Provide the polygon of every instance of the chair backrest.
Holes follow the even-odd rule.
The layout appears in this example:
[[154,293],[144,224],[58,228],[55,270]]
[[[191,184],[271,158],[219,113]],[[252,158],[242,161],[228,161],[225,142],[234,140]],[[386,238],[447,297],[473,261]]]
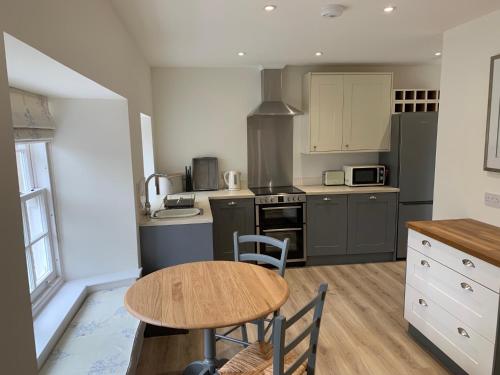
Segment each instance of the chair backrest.
[[[288,237],[283,241],[281,241],[271,237],[260,235],[245,235],[239,236],[237,231],[233,233],[234,249],[234,257],[235,261],[242,261],[250,262],[254,261],[271,265],[277,268],[280,275],[284,276],[287,258],[289,242]],[[240,253],[239,244],[242,243],[264,243],[281,249],[281,254],[280,259],[278,259],[268,255],[252,253]]]
[[[275,320],[273,330],[273,375],[290,375],[307,360],[307,375],[313,375],[315,370],[315,366],[320,324],[325,299],[328,286],[329,285],[325,283],[320,285],[317,295],[307,304],[290,318],[288,320],[280,314]],[[290,341],[288,345],[285,345],[285,340],[286,330],[294,324],[311,310],[314,310],[313,315],[313,319],[310,325]],[[309,337],[309,348],[304,352],[285,370],[284,360],[286,355],[300,343]]]

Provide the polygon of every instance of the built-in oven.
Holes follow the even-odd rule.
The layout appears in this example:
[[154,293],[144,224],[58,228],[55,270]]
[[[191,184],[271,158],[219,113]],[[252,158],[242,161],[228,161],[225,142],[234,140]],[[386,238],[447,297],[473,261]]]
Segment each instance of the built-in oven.
[[[262,200],[256,199],[256,230],[257,234],[269,236],[280,240],[289,239],[288,262],[304,262],[306,258],[306,208],[305,195],[297,195],[284,197],[278,195],[275,199],[267,200]],[[272,256],[279,259],[281,250],[272,246],[260,243],[256,249],[258,253]]]

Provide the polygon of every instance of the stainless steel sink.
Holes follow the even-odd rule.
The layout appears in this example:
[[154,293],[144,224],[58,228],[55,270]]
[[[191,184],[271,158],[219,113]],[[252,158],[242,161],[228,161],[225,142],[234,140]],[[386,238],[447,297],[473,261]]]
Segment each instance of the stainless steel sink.
[[151,215],[152,218],[157,219],[161,219],[182,218],[191,217],[202,214],[200,208],[184,208],[182,209],[164,209],[156,211]]

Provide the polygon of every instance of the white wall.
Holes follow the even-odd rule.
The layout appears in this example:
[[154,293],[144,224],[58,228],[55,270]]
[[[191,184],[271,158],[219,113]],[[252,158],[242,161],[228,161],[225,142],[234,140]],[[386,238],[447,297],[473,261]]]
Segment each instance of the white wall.
[[57,127],[56,135],[51,147],[55,188],[55,200],[60,253],[65,278],[69,280],[102,274],[124,271],[138,268],[138,264],[133,194],[130,143],[128,128],[128,108],[125,100],[110,100],[59,99],[51,101],[51,107]]
[[[260,102],[260,72],[253,68],[155,68],[152,73],[154,106],[154,132],[157,170],[164,172],[182,172],[185,165],[189,165],[193,156],[219,156],[221,170],[234,169],[241,171],[245,182],[247,178],[246,115]],[[284,97],[286,102],[299,108],[302,106],[301,100],[302,78],[305,73],[311,71],[394,71],[395,88],[439,88],[440,64],[429,65],[365,66],[291,66],[285,68],[283,77]],[[373,163],[378,162],[378,154],[370,153],[323,155],[304,155],[300,153],[300,133],[297,126],[294,136],[294,175],[295,183],[320,183],[322,170],[341,168],[344,164]]]
[[0,192],[0,236],[1,240],[0,245],[2,272],[0,272],[0,294],[3,300],[0,312],[0,374],[23,374],[30,375],[36,373],[35,349],[33,337],[31,310],[22,229],[22,219],[20,210],[19,187],[17,181],[17,175],[13,135],[11,124],[11,113],[4,55],[3,38],[0,38],[0,171],[1,175]]
[[256,68],[154,68],[152,72],[154,107],[153,121],[155,142],[156,164],[158,171],[171,173],[184,171],[184,165],[191,165],[191,158],[199,156],[215,156],[219,158],[219,168],[221,172],[230,169],[242,171],[242,179],[246,181],[247,161],[247,134],[246,117],[260,102],[260,71]]
[[434,201],[434,219],[470,217],[500,226],[500,210],[484,206],[484,192],[500,193],[500,173],[487,172],[483,171],[483,163],[487,115],[490,57],[500,53],[500,11],[498,11],[447,31],[444,36],[443,60],[442,68],[440,114],[438,129],[436,175]]
[[[149,66],[114,12],[109,2],[100,0],[47,0],[43,1],[17,0],[1,0],[0,32],[6,32],[71,68],[128,99],[129,109],[133,175],[136,182],[142,177],[142,164],[139,113],[151,114],[152,104]],[[22,231],[12,131],[10,127],[10,106],[3,40],[0,40],[0,169],[2,176],[0,187],[1,210],[0,216],[2,264],[3,268],[0,278],[0,293],[8,304],[8,309],[0,309],[0,367],[2,373],[30,375],[36,373],[36,363],[32,328],[31,309],[28,296],[27,274],[22,239]]]

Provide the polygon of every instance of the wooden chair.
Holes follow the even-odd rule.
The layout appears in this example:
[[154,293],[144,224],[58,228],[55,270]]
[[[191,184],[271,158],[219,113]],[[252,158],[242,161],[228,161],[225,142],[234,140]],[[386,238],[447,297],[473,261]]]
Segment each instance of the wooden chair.
[[[273,329],[272,344],[267,342],[256,342],[238,353],[221,367],[218,373],[222,375],[300,375],[304,374],[314,375],[321,319],[328,284],[321,284],[316,296],[300,310],[288,319],[280,315],[275,320]],[[286,334],[288,329],[313,309],[313,320],[305,329],[286,344]],[[309,338],[309,344],[306,350],[299,354],[296,348],[303,341]],[[200,375],[209,374],[204,370]]]
[[[233,233],[234,248],[234,261],[253,262],[270,265],[276,267],[280,276],[284,277],[288,252],[289,240],[288,238],[283,241],[281,241],[271,237],[259,235],[245,235],[239,236],[237,231]],[[245,347],[249,346],[248,336],[246,324],[240,326],[236,326],[221,334],[216,334],[216,341],[222,340],[221,339],[237,343]],[[263,243],[281,249],[280,259],[275,258],[264,254],[248,253],[241,253],[239,245],[245,243]],[[250,322],[257,325],[258,337],[258,341],[263,341],[266,334],[272,325],[274,320],[278,315],[279,311],[273,313],[273,318],[269,319],[262,319]],[[241,327],[242,340],[234,338],[228,335]],[[265,322],[269,323],[265,328]]]

